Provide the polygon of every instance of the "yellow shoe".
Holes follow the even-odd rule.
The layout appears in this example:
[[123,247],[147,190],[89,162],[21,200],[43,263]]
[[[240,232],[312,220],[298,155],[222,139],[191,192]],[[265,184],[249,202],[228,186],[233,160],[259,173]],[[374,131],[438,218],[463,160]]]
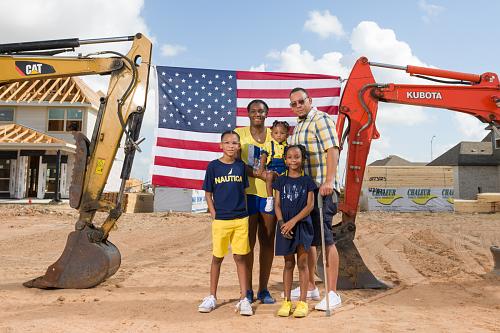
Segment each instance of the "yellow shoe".
[[290,316],[290,314],[292,307],[292,303],[286,299],[282,302],[282,304],[277,314],[282,317],[286,317]]
[[294,310],[293,315],[295,318],[299,318],[306,317],[308,314],[309,308],[308,310],[308,305],[307,303],[302,301],[298,301],[296,305],[295,312]]

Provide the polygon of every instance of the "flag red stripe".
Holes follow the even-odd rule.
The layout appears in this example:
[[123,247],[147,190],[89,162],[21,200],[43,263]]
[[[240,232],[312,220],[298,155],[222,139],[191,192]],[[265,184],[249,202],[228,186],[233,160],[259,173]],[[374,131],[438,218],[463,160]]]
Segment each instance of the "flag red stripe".
[[215,143],[195,141],[177,139],[158,137],[156,145],[162,147],[163,147],[192,150],[199,151],[221,152],[220,143]]
[[[268,117],[294,117],[295,115],[291,109],[289,108],[271,108],[268,113]],[[336,106],[326,106],[318,107],[317,109],[321,111],[325,112],[329,114],[334,115],[338,114],[338,106],[334,105]],[[241,117],[245,117],[249,115],[246,108],[237,108],[237,116]]]
[[[237,98],[256,98],[260,99],[271,98],[280,98],[289,99],[290,89],[237,89]],[[340,96],[340,88],[309,88],[308,90],[309,96],[313,98],[318,97],[323,97]]]
[[164,186],[181,188],[194,189],[202,189],[203,180],[197,180],[173,177],[157,175],[152,175],[152,183],[157,186]]
[[237,79],[244,80],[294,80],[317,79],[335,79],[337,80],[341,77],[337,76],[333,76],[320,74],[303,74],[293,73],[271,72],[265,72],[243,71],[237,71],[236,74]]
[[192,160],[175,158],[160,156],[155,156],[154,161],[154,165],[173,167],[179,168],[199,170],[206,170],[209,162],[207,161]]

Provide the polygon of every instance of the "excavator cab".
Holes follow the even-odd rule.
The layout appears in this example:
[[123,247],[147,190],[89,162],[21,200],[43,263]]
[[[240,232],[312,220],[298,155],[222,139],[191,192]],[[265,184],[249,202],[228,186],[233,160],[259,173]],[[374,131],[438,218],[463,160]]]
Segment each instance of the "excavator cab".
[[[50,265],[44,275],[23,283],[25,287],[46,289],[55,288],[88,288],[98,285],[116,272],[120,266],[121,256],[117,247],[108,240],[108,234],[122,213],[121,205],[125,182],[129,177],[134,156],[140,142],[139,134],[146,105],[146,98],[150,69],[152,44],[144,35],[137,34],[133,36],[84,40],[70,39],[8,44],[0,44],[0,85],[18,81],[97,74],[111,75],[107,95],[101,99],[93,134],[90,140],[80,133],[75,133],[76,154],[70,189],[70,206],[79,210],[79,218],[75,225],[75,230],[69,234],[66,245],[61,256],[54,264]],[[120,143],[125,133],[125,158],[121,175],[121,187],[116,202],[110,203],[100,199]],[[126,55],[113,51],[102,51],[91,54],[67,57],[57,56],[60,52],[71,51],[81,45],[132,41],[132,46]],[[109,212],[107,218],[99,227],[92,222],[98,209]]]

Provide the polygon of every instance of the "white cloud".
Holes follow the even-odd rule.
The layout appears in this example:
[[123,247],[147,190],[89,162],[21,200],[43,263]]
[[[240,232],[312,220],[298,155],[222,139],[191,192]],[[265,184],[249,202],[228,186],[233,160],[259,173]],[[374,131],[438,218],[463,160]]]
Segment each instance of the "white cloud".
[[301,45],[297,43],[289,45],[286,49],[279,52],[274,53],[275,57],[280,60],[279,71],[289,72],[318,73],[335,75],[339,75],[346,78],[350,70],[342,64],[342,54],[339,52],[331,52],[323,54],[320,58],[316,59],[314,55],[307,50],[302,50]]
[[345,35],[343,28],[341,23],[336,16],[330,14],[328,10],[322,11],[324,12],[316,11],[309,12],[309,18],[304,25],[304,29],[311,31],[319,35],[323,39],[327,38],[331,36],[341,37]]
[[[300,44],[296,43],[290,45],[281,51],[272,50],[267,56],[279,63],[277,70],[288,72],[319,73],[335,75],[339,75],[343,78],[348,78],[355,59],[365,56],[373,61],[390,63],[400,65],[410,64],[419,66],[430,67],[414,55],[410,47],[406,42],[398,40],[394,31],[390,29],[383,29],[376,22],[362,21],[353,30],[350,37],[350,42],[352,49],[352,53],[346,56],[339,52],[329,52],[317,57],[307,50],[303,50]],[[382,123],[409,126],[425,123],[428,119],[422,107],[394,104],[380,103],[378,121]],[[377,82],[386,83],[392,82],[397,83],[422,83],[422,81],[411,77],[403,71],[383,69],[372,67]]]
[[[361,56],[366,56],[370,61],[400,65],[404,66],[408,64],[426,67],[432,67],[419,59],[412,51],[410,46],[406,42],[398,40],[395,32],[391,29],[383,29],[377,23],[369,21],[362,21],[353,30],[351,36],[350,41],[353,52],[352,58],[356,59]],[[416,106],[409,107],[404,105],[396,104],[380,103],[379,121],[392,124],[398,124],[409,126],[425,123],[428,119],[424,112],[424,108]],[[418,83],[422,84],[422,80],[417,79],[412,77],[405,72],[399,70],[383,69],[372,67],[376,81],[380,83],[414,84]]]
[[[413,54],[410,46],[406,42],[398,40],[395,33],[392,29],[383,29],[377,23],[370,21],[362,21],[353,29],[350,40],[351,46],[354,53],[357,57],[362,56],[367,56],[370,61],[391,63],[397,65],[405,65],[410,64],[419,66],[430,67]],[[394,79],[396,73],[399,80],[403,79],[407,82],[415,81],[410,78],[410,76],[403,71],[385,69],[381,74],[387,74]]]
[[[129,0],[125,6],[121,0],[102,1],[98,0],[74,0],[70,1],[58,0],[48,0],[44,1],[32,0],[26,0],[17,2],[5,1],[0,2],[0,29],[5,32],[2,37],[2,43],[44,40],[70,38],[91,39],[134,35],[140,31],[154,41],[150,35],[150,31],[141,15],[141,11],[144,4],[144,0]],[[126,54],[130,47],[130,42],[119,42],[84,46],[77,48],[76,52],[85,54],[96,51],[111,50]],[[88,76],[83,79],[95,90],[106,91],[108,78],[99,76]]]
[[249,71],[264,72],[266,71],[266,66],[265,64],[261,64],[257,66],[251,66],[251,69],[250,67]]
[[413,126],[425,123],[429,121],[429,119],[425,113],[423,107],[413,106],[408,106],[397,104],[379,103],[379,110],[377,114],[377,123],[391,125],[396,125]]
[[44,1],[32,0],[25,0],[16,2],[4,1],[0,2],[0,26],[4,32],[2,39],[3,43],[63,38],[93,38],[132,35],[138,32],[149,34],[149,30],[140,13],[144,4],[144,0],[129,0],[125,6],[121,0],[102,1],[98,0],[74,0],[70,1],[58,0],[48,0]]
[[487,125],[483,123],[476,118],[470,115],[462,113],[457,113],[453,116],[455,116],[455,122],[460,133],[464,135],[468,139],[472,141],[480,141],[486,136],[487,132],[484,130]]
[[432,19],[438,16],[445,8],[442,6],[437,5],[428,3],[424,0],[420,0],[418,4],[420,10],[424,12],[424,15],[422,16],[422,20],[427,23],[430,23]]
[[186,51],[186,47],[179,45],[165,44],[161,46],[161,54],[166,57],[173,57],[185,51]]
[[[47,0],[43,1],[33,0],[25,0],[21,1],[0,1],[0,28],[2,32],[2,43],[70,38],[91,39],[133,35],[139,32],[143,33],[154,42],[154,38],[141,14],[144,4],[144,0],[127,0],[125,5],[122,0],[110,0],[106,1],[96,0]],[[130,48],[131,42],[120,42],[84,46],[77,48],[76,52],[84,54],[97,51],[111,50],[126,54]],[[82,77],[93,90],[107,91],[109,76],[95,76]],[[134,166],[134,170],[147,169],[151,163],[146,151]],[[150,117],[153,113],[150,108],[146,115],[142,130],[143,135],[153,131],[153,126]],[[119,180],[117,175],[109,176],[109,181],[115,183]],[[141,178],[144,173],[140,170],[135,176]],[[151,145],[151,140],[141,146]],[[155,100],[149,100],[149,105],[154,104]]]
[[385,135],[383,136],[382,136],[378,139],[372,141],[371,143],[370,150],[367,161],[367,165],[377,160],[386,158],[387,156],[386,151],[389,151],[391,146],[391,139],[389,136]]

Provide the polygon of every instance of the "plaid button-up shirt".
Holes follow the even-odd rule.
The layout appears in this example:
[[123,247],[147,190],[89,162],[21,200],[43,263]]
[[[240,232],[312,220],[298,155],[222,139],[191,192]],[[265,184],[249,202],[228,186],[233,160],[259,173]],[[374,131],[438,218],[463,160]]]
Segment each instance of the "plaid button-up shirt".
[[[339,147],[339,141],[334,120],[326,113],[313,108],[308,114],[305,119],[298,119],[298,123],[293,132],[290,138],[290,144],[300,144],[305,146],[307,153],[307,159],[304,168],[304,173],[312,178],[318,187],[326,181],[327,172],[326,157],[328,148]],[[340,187],[338,173],[338,167],[337,172],[334,176],[334,189],[340,193]]]

